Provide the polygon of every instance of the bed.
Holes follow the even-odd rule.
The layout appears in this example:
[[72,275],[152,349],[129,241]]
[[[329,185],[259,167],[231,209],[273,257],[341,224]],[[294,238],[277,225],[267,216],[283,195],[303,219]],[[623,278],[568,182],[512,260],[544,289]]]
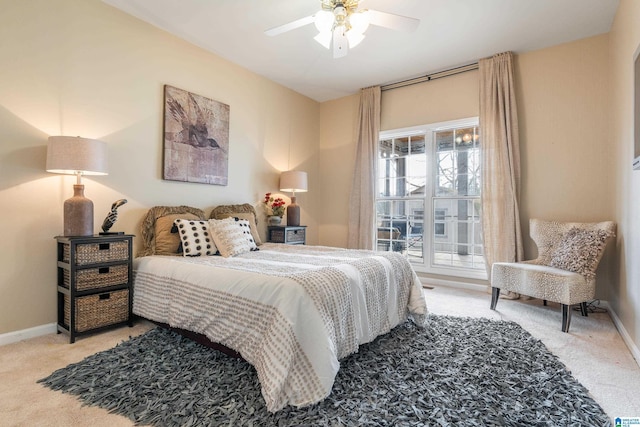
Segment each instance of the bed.
[[[267,409],[274,412],[288,405],[300,407],[318,402],[329,395],[342,358],[358,351],[358,347],[409,319],[423,327],[427,310],[420,282],[408,261],[399,253],[348,250],[329,247],[260,243],[255,214],[251,205],[234,205],[213,209],[211,237],[218,237],[214,228],[221,224],[241,223],[248,228],[245,233],[255,244],[250,249],[228,256],[185,256],[184,246],[180,255],[180,243],[189,243],[183,238],[179,243],[174,239],[166,252],[156,249],[162,246],[163,229],[183,216],[193,224],[206,224],[202,211],[187,207],[157,207],[150,210],[143,222],[143,248],[134,262],[133,312],[137,315],[150,320],[197,333],[236,351],[255,367]],[[218,252],[225,253],[219,243]]]

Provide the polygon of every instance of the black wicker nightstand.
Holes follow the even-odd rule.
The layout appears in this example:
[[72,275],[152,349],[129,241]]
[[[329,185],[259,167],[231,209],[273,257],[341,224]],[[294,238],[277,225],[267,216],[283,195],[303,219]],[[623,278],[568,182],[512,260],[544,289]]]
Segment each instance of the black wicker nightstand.
[[63,332],[70,335],[70,343],[74,343],[78,335],[95,332],[111,327],[126,324],[133,326],[132,311],[132,235],[120,235],[68,237],[57,236],[57,275],[58,315],[57,325],[58,333]]
[[306,244],[306,226],[268,226],[268,241],[274,243],[281,243],[293,245],[302,245]]

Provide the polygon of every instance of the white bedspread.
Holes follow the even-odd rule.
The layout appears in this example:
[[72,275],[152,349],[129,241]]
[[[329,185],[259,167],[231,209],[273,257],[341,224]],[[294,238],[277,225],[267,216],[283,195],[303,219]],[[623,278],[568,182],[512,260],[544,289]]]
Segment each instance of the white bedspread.
[[148,319],[203,334],[211,340],[238,351],[256,369],[268,411],[274,412],[288,405],[303,406],[318,402],[328,396],[339,368],[339,360],[357,351],[359,346],[388,331],[411,316],[418,325],[424,325],[427,310],[420,282],[408,261],[400,253],[357,251],[324,247],[263,244],[258,251],[230,258],[216,256],[191,258],[171,256],[152,256],[139,258],[134,261],[134,284],[133,313]]

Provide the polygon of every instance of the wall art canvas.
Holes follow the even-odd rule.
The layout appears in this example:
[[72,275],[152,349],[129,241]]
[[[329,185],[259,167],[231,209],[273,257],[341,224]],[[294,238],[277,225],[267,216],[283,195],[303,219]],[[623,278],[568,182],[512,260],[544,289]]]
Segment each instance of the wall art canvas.
[[211,184],[216,185],[227,185],[228,179],[229,127],[230,106],[190,92],[167,85],[165,85],[164,96],[164,156],[163,179],[168,180]]

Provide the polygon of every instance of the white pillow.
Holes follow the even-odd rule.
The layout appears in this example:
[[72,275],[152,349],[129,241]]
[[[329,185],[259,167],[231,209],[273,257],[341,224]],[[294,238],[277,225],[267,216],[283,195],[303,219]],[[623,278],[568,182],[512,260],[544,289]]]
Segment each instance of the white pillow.
[[[247,220],[238,220],[232,217],[220,220],[210,219],[209,224],[213,239],[220,253],[224,257],[231,257],[240,254],[249,252],[258,249],[251,236],[249,224]],[[239,224],[242,222],[246,223],[246,225]]]
[[254,238],[250,221],[246,219],[241,219],[235,216],[234,219],[242,231],[245,237],[248,241],[250,246],[250,251],[254,251],[258,250],[257,243]]
[[187,257],[215,255],[218,251],[214,241],[211,236],[211,233],[208,221],[202,220],[176,219],[174,222],[178,230],[182,245],[183,252],[183,256]]

